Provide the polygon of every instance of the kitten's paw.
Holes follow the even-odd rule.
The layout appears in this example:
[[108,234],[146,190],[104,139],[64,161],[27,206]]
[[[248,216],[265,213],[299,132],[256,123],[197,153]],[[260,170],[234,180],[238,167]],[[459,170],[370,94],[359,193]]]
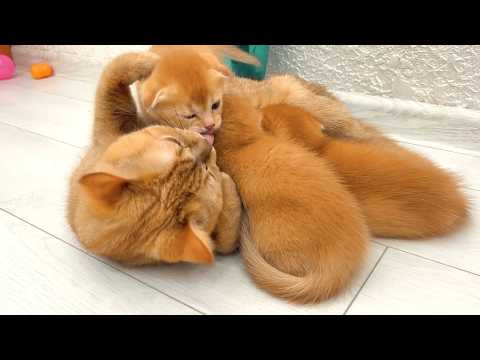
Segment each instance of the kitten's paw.
[[221,173],[221,177],[223,194],[223,208],[219,216],[215,236],[213,237],[216,250],[218,253],[226,255],[236,251],[239,245],[239,232],[241,209],[241,202],[234,182],[230,176],[225,173]]
[[213,239],[215,246],[215,252],[221,255],[228,255],[236,252],[239,248],[239,242],[235,242],[233,243],[221,241],[217,241],[215,237]]

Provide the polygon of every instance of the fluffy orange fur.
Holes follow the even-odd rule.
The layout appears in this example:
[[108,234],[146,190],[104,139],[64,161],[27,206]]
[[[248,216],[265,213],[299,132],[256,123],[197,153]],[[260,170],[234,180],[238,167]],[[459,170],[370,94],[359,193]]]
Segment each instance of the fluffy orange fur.
[[302,109],[285,105],[276,105],[265,109],[265,118],[262,124],[264,129],[288,141],[295,141],[307,146],[330,163],[343,182],[358,200],[363,210],[372,234],[379,237],[412,238],[422,238],[448,234],[463,224],[468,217],[468,201],[460,190],[459,181],[456,176],[441,169],[425,158],[402,147],[386,137],[382,136],[366,141],[354,141],[346,139],[338,139],[326,136],[320,131],[317,119]]
[[103,71],[96,90],[93,128],[91,145],[94,146],[100,145],[104,148],[114,141],[120,136],[143,128],[148,125],[143,119],[137,116],[137,109],[130,90],[130,85],[136,82],[149,77],[158,61],[158,56],[150,52],[141,52],[137,53],[133,52],[120,55],[114,59],[107,65]]
[[248,215],[242,225],[242,253],[247,268],[255,282],[262,288],[275,295],[294,302],[310,303],[331,297],[346,286],[365,256],[367,228],[376,236],[407,238],[420,238],[446,234],[459,228],[468,217],[468,204],[454,176],[440,169],[426,159],[403,148],[382,135],[378,130],[368,126],[369,140],[331,138],[323,134],[320,122],[305,110],[285,104],[266,106],[262,111],[254,110],[250,101],[225,95],[224,124],[218,134],[216,146],[219,152],[219,164],[236,182]]
[[259,63],[256,58],[233,46],[227,45],[156,45],[152,47],[151,52],[159,56],[159,60],[149,77],[137,83],[138,101],[139,112],[145,121],[151,124],[162,123],[171,126],[194,130],[204,135],[209,142],[213,143],[214,133],[221,125],[222,100],[225,80],[231,74],[230,70],[221,62],[226,54],[238,60],[249,63]]
[[244,234],[242,249],[247,268],[257,284],[274,295],[293,301],[304,303],[315,302],[329,298],[343,289],[358,269],[365,257],[369,238],[362,211],[354,197],[338,179],[332,167],[315,153],[304,146],[263,131],[261,125],[263,114],[254,108],[247,98],[225,95],[224,100],[224,123],[218,132],[216,146],[219,155],[218,162],[221,168],[232,176],[237,185],[244,204],[249,225],[245,225],[244,230],[252,236]]
[[92,252],[129,264],[137,265],[161,262],[173,263],[183,261],[198,263],[213,263],[213,250],[225,253],[233,251],[237,244],[240,213],[240,202],[232,180],[218,169],[214,150],[198,133],[159,126],[144,129],[122,137],[110,145],[99,157],[96,149],[91,149],[72,176],[69,213],[70,223],[79,240]]

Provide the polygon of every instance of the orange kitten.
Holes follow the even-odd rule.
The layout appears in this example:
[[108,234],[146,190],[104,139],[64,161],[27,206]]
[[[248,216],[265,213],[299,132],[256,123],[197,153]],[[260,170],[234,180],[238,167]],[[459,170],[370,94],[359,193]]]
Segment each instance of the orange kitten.
[[255,109],[247,98],[224,95],[224,122],[217,135],[216,144],[219,166],[230,175],[237,185],[246,211],[247,219],[243,224],[244,232],[242,251],[247,268],[254,280],[260,287],[277,296],[300,303],[310,303],[326,299],[340,292],[347,285],[359,268],[366,256],[369,235],[361,209],[355,199],[337,177],[331,166],[312,151],[303,146],[263,131],[261,127],[263,113]]
[[156,45],[150,50],[160,57],[158,62],[150,76],[136,84],[137,102],[139,113],[145,123],[152,124],[162,124],[196,131],[202,134],[210,143],[214,143],[214,135],[221,125],[222,101],[223,94],[246,96],[250,98],[254,107],[261,109],[269,105],[282,103],[299,106],[312,113],[322,124],[326,133],[334,136],[358,138],[366,138],[376,135],[353,117],[345,106],[323,88],[318,92],[319,86],[313,86],[304,80],[289,75],[273,76],[264,81],[258,81],[235,77],[222,62],[225,54],[245,62],[253,63],[258,60],[231,45],[176,45],[162,46]]
[[68,219],[79,240],[92,252],[132,265],[138,265],[162,262],[173,263],[183,261],[197,263],[213,263],[213,250],[225,253],[232,252],[236,247],[240,217],[241,206],[233,181],[217,168],[215,151],[198,133],[158,126],[144,129],[122,137],[113,143],[101,154],[93,147],[88,153],[72,176]]
[[350,192],[354,194],[363,210],[369,227],[373,235],[381,237],[408,238],[420,238],[444,235],[456,230],[468,219],[468,203],[464,194],[460,191],[458,179],[453,175],[441,169],[425,158],[402,147],[391,140],[379,134],[375,140],[357,141],[327,137],[321,131],[317,120],[310,114],[302,109],[286,105],[276,105],[266,108],[262,125],[265,130],[288,141],[293,141],[307,146],[330,163]]
[[137,83],[139,113],[149,124],[159,123],[167,125],[196,131],[200,133],[213,145],[214,133],[221,125],[222,100],[225,80],[231,74],[227,67],[222,64],[222,50],[238,60],[251,63],[259,63],[256,58],[232,46],[184,45],[156,45],[150,50],[159,56],[159,60],[150,76],[146,79]]

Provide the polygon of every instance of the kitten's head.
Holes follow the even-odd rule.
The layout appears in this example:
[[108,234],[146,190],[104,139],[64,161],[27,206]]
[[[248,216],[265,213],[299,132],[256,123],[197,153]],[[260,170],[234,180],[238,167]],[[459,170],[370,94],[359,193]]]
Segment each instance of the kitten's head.
[[213,134],[221,125],[222,102],[224,86],[224,82],[230,72],[213,54],[206,52],[202,53],[189,48],[176,48],[169,51],[165,51],[160,54],[160,59],[149,78],[137,84],[141,109],[146,117],[160,124],[192,130],[202,134],[209,143],[213,144]]
[[[172,263],[183,261],[198,263],[211,263],[213,259],[211,240],[208,233],[204,230],[209,219],[199,216],[200,205],[197,195],[208,185],[220,178],[215,153],[210,144],[197,133],[160,126],[153,126],[122,137],[107,149],[93,171],[80,179],[81,186],[86,195],[88,211],[94,219],[91,223],[99,224],[96,230],[96,240],[88,246],[92,251],[127,263],[140,264],[162,261]],[[201,207],[205,214],[219,212],[219,205],[214,193],[211,198],[211,203],[202,203]]]

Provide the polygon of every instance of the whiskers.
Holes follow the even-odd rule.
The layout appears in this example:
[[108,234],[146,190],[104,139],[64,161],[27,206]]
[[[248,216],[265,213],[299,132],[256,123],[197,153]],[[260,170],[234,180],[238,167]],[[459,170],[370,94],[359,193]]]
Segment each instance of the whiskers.
[[159,119],[163,124],[168,126],[169,127],[176,128],[178,127],[173,124],[168,120],[164,118],[160,118],[162,119]]
[[182,123],[179,119],[178,117],[178,113],[176,111],[175,121],[174,123],[168,119],[163,117],[161,118],[156,114],[153,113],[153,109],[149,108],[147,111],[151,119],[155,119],[154,123],[155,122],[159,122],[163,125],[174,128],[178,128],[184,130],[185,130],[185,128]]
[[217,178],[215,174],[209,169],[207,170],[209,175],[215,180],[217,180]]
[[176,117],[175,118],[179,126],[179,128],[182,128],[180,129],[185,130],[185,128],[182,123],[180,119],[180,117],[176,109],[175,112]]

